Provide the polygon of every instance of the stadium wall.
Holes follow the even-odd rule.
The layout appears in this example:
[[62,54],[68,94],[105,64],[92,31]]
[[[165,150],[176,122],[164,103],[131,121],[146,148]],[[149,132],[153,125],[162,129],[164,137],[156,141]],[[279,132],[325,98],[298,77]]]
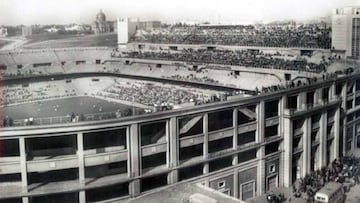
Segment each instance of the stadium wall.
[[0,163],[0,202],[103,202],[112,202],[137,196],[181,182],[198,182],[243,200],[253,196],[263,194],[271,188],[277,186],[289,187],[297,177],[303,177],[311,171],[319,169],[327,163],[357,147],[356,128],[360,121],[359,112],[360,83],[358,73],[304,86],[297,87],[251,97],[133,117],[127,117],[111,120],[42,126],[9,127],[1,129],[2,155]]

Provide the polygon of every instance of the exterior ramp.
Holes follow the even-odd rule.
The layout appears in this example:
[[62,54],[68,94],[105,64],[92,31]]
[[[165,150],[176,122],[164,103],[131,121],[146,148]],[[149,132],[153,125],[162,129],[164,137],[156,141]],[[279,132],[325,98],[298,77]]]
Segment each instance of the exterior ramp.
[[200,116],[196,116],[198,117],[195,117],[190,120],[180,129],[180,133],[178,134],[183,134],[188,132],[199,120],[201,120],[202,117]]
[[256,112],[254,112],[247,108],[240,108],[239,111],[248,117],[252,119],[256,119]]
[[151,142],[153,143],[157,142],[156,143],[162,142],[166,140],[166,134],[165,129],[164,129],[160,131],[152,137],[151,138]]

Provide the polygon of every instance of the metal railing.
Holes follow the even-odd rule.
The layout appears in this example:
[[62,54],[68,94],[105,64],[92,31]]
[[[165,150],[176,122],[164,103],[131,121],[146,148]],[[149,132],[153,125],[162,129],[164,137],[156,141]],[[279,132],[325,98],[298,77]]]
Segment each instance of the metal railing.
[[35,118],[34,117],[32,123],[28,118],[26,122],[25,119],[15,119],[12,124],[12,126],[17,126],[38,125],[48,125],[66,123],[71,123],[87,121],[96,121],[100,120],[113,119],[122,117],[126,117],[130,116],[137,115],[145,114],[145,112],[135,109],[137,110],[130,111],[127,113],[122,112],[122,115],[121,115],[115,111],[110,112],[106,112],[89,114],[83,114],[73,117],[69,115],[65,116],[49,117]]

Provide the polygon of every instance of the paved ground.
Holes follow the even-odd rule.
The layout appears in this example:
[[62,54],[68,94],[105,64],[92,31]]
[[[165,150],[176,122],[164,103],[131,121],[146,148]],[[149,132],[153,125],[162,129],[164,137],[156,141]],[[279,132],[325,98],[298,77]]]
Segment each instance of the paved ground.
[[359,203],[360,201],[360,185],[355,185],[355,186],[351,188],[351,190],[347,193],[346,194],[346,198],[345,202],[348,203]]
[[[302,198],[295,198],[292,193],[292,189],[290,188],[286,188],[280,187],[282,188],[274,188],[269,190],[271,191],[267,193],[272,194],[276,194],[274,195],[284,194],[284,195],[286,199],[285,203],[307,203],[305,202],[307,201]],[[250,203],[268,203],[267,198],[266,200],[266,195],[261,195],[263,196],[258,196],[250,200],[247,201]]]
[[180,184],[156,191],[149,193],[151,194],[144,195],[138,198],[120,201],[120,202],[137,203],[187,203],[191,195],[195,194],[199,194],[204,195],[212,199],[215,199],[217,203],[241,203],[242,201],[226,196],[219,192],[214,192],[208,189],[204,189],[203,187],[198,186],[191,183],[182,183]]
[[105,100],[86,96],[82,96],[80,97],[76,97],[37,102],[22,104],[11,106],[4,107],[2,110],[3,117],[7,115],[13,119],[22,119],[30,117],[38,118],[43,117],[49,117],[64,116],[69,115],[73,112],[79,114],[89,114],[107,112],[112,112],[121,109],[119,110],[131,109],[132,107],[127,105],[121,104],[114,102],[109,102]]

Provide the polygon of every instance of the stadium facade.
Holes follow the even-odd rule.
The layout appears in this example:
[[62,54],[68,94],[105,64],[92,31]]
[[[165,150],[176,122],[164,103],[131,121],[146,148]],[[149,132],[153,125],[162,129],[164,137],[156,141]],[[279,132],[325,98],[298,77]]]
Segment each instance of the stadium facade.
[[[38,126],[9,127],[1,129],[0,194],[0,202],[80,202],[109,202],[131,197],[135,197],[180,182],[198,182],[242,200],[264,193],[273,187],[280,186],[288,187],[298,178],[312,171],[319,169],[338,157],[359,146],[360,137],[356,136],[357,124],[359,120],[360,90],[359,74],[341,75],[310,84],[238,99],[179,109],[111,120]],[[102,62],[96,66],[101,70],[106,60],[114,62],[110,55],[111,50],[83,49],[73,49],[67,53],[57,52],[55,57],[59,64],[68,61],[76,67],[77,61],[90,65]],[[24,64],[45,64],[50,69],[48,61],[55,51],[49,50],[1,54],[1,60],[6,63],[6,69]],[[78,68],[82,74],[87,70]]]
[[[331,77],[326,77],[310,84],[300,85],[247,97],[240,97],[225,101],[129,117],[106,120],[46,125],[38,125],[1,128],[0,147],[0,203],[9,202],[81,202],[113,202],[142,195],[182,182],[190,182],[199,183],[244,201],[249,198],[263,194],[273,187],[283,186],[290,187],[295,180],[313,171],[320,169],[339,157],[356,148],[360,148],[360,138],[357,134],[360,117],[360,85],[359,72],[350,73],[340,72]],[[89,73],[100,74],[112,66],[136,70],[136,64],[142,64],[147,71],[150,62],[164,68],[178,65],[173,62],[120,59],[112,56],[110,48],[75,48],[73,49],[43,50],[0,53],[1,69],[6,72],[19,71],[27,67],[46,70],[44,77],[50,79],[57,75],[69,75]],[[296,71],[283,71],[281,77],[293,79],[302,76]],[[15,76],[3,78],[3,83],[15,83],[24,78]],[[119,33],[119,44],[128,43],[128,34]],[[118,19],[119,26],[128,27],[127,20]],[[279,70],[264,70],[262,74],[268,75]],[[284,49],[283,50],[300,53],[302,49]],[[239,75],[246,74],[249,70],[238,70]],[[148,72],[144,72],[143,76],[151,77]],[[321,53],[325,50],[309,49]],[[309,77],[314,78],[310,73],[305,73]],[[36,77],[31,74],[27,79]],[[138,74],[135,70],[129,73]],[[67,66],[72,69],[63,70]],[[177,50],[182,45],[176,45]]]

